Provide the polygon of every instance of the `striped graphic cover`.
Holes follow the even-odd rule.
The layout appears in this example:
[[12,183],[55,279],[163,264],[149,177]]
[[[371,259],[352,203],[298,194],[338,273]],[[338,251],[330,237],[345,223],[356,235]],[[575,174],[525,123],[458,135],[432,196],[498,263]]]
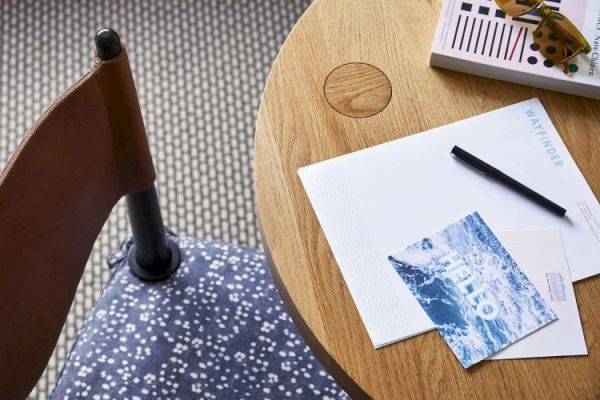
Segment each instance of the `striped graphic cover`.
[[441,13],[431,55],[431,65],[473,74],[599,99],[600,97],[600,69],[598,68],[600,51],[600,2],[593,0],[546,0],[546,4],[553,10],[566,15],[582,32],[594,50],[589,54],[575,59],[579,71],[571,77],[565,76],[560,68],[556,67],[542,56],[537,45],[532,40],[532,33],[541,19],[536,15],[528,15],[521,17],[510,17],[500,10],[494,0],[445,0]]

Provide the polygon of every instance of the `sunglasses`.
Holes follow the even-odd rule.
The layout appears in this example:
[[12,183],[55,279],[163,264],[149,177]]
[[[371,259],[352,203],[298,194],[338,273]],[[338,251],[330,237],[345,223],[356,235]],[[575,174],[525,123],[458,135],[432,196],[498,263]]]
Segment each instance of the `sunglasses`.
[[563,73],[570,75],[577,72],[578,68],[577,64],[568,62],[579,54],[588,54],[591,50],[591,46],[582,34],[568,18],[561,14],[552,10],[545,4],[543,0],[495,0],[500,9],[510,16],[516,17],[535,12],[542,18],[536,29],[532,32],[533,36],[534,48],[538,51],[555,66],[562,66]]

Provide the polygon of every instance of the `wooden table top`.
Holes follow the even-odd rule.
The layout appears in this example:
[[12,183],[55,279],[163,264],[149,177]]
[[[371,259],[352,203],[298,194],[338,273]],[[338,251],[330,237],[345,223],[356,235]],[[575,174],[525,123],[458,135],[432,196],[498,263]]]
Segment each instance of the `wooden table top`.
[[265,243],[277,285],[296,324],[325,367],[354,398],[398,399],[403,398],[571,399],[600,398],[600,277],[591,278],[574,285],[590,356],[485,362],[465,371],[438,333],[432,331],[375,351],[297,174],[298,168],[320,161],[460,120],[534,97],[540,99],[595,194],[600,194],[600,102],[430,67],[428,60],[442,1],[378,0],[316,0],[291,32],[274,65],[267,83],[258,117],[255,146],[255,171],[257,206]]

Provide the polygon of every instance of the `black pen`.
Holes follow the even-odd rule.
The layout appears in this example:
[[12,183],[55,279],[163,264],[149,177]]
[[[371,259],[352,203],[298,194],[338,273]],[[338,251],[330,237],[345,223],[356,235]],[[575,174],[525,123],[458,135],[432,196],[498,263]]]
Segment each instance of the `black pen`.
[[561,217],[565,216],[566,210],[550,200],[529,188],[478,158],[457,146],[454,146],[451,153],[458,158],[479,171],[516,191],[555,214]]

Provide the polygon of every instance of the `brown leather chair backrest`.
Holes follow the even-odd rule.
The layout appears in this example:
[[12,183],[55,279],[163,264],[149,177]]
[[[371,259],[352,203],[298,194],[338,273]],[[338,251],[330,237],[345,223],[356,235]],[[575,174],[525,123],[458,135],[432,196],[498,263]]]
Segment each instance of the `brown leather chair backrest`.
[[96,60],[88,73],[58,98],[44,113],[30,130],[17,148],[0,177],[0,399],[25,399],[41,375],[56,344],[92,247],[112,208],[123,195],[148,189],[156,178],[136,92],[125,48],[120,55],[109,61]]

